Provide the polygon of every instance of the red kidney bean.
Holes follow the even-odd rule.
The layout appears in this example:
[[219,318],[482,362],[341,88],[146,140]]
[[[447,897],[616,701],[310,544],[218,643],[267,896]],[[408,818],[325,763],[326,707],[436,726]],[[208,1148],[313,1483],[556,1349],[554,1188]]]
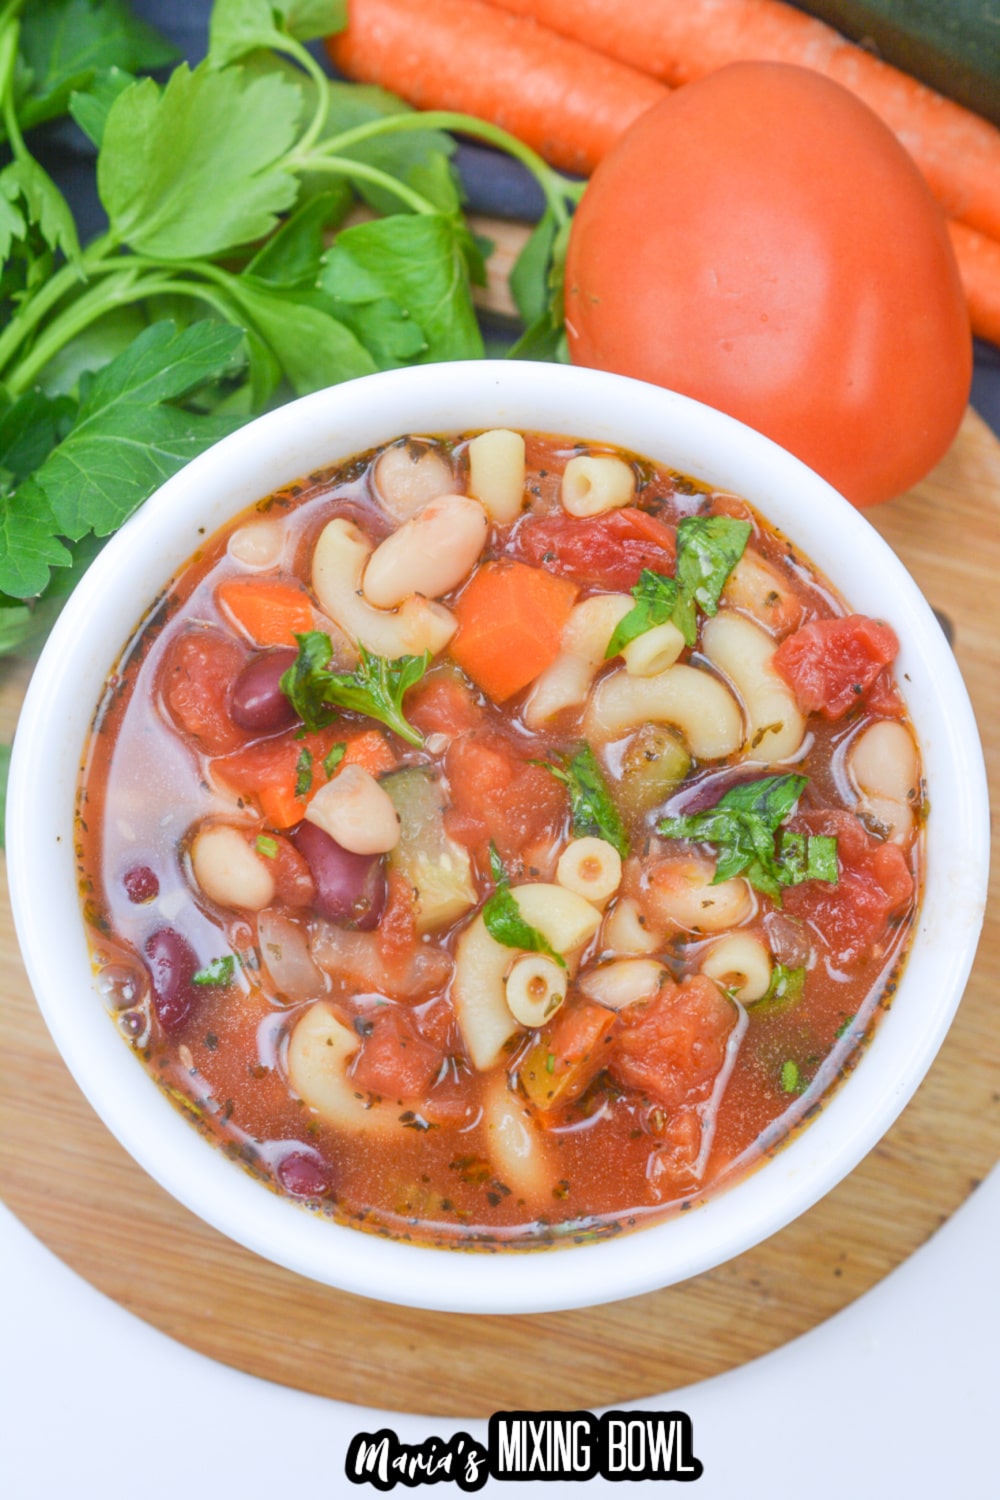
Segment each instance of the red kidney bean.
[[254,655],[235,678],[230,695],[230,717],[239,728],[260,733],[270,733],[286,728],[296,722],[297,716],[294,709],[280,689],[280,678],[296,659],[297,652],[290,648],[276,648]]
[[192,980],[199,967],[197,957],[186,939],[171,926],[156,930],[146,941],[145,950],[151,983],[154,1011],[163,1030],[171,1035],[181,1030],[191,1015],[200,998]]
[[286,1192],[296,1197],[314,1197],[327,1195],[331,1188],[329,1168],[316,1157],[304,1151],[292,1151],[282,1159],[276,1173],[279,1182]]
[[124,887],[130,901],[134,904],[144,904],[153,900],[158,896],[160,887],[157,875],[152,869],[144,865],[136,865],[126,871],[122,879]]
[[382,856],[359,854],[346,850],[324,831],[310,821],[303,821],[291,836],[296,846],[308,863],[316,887],[315,912],[329,920],[365,931],[375,928],[383,912],[387,895],[387,886]]

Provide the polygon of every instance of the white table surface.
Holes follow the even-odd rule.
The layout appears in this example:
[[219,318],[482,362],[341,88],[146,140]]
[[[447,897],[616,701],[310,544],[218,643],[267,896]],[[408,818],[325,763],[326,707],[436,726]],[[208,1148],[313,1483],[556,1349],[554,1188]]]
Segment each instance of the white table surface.
[[[681,1493],[705,1500],[992,1500],[1000,1496],[998,1447],[1000,1362],[1000,1166],[934,1238],[875,1289],[822,1326],[768,1356],[722,1376],[634,1406],[688,1411],[704,1476]],[[262,1382],[194,1353],[125,1312],[70,1271],[0,1204],[0,1493],[8,1500],[262,1500],[377,1495],[376,1489],[349,1485],[343,1472],[347,1444],[354,1433],[389,1425],[405,1443],[462,1429],[485,1443],[485,1423],[399,1415],[342,1404]],[[489,1480],[482,1494],[603,1495],[620,1494],[623,1486],[599,1480],[514,1484]],[[433,1490],[396,1488],[395,1494],[461,1494],[454,1484]]]

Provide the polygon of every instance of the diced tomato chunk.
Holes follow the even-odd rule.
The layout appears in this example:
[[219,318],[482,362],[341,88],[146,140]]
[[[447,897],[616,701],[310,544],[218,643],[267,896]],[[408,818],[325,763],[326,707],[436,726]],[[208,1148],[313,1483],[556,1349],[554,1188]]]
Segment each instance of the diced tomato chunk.
[[416,917],[412,886],[398,869],[390,869],[388,875],[388,899],[377,929],[377,940],[381,959],[388,972],[398,979],[411,961],[416,942]]
[[351,1073],[352,1082],[358,1089],[398,1101],[417,1101],[428,1091],[440,1071],[443,1058],[441,1051],[421,1036],[408,1012],[396,1006],[386,1008],[374,1015],[371,1033],[365,1038]]
[[852,707],[864,700],[885,667],[895,659],[899,649],[897,637],[888,625],[865,616],[852,615],[840,618],[814,620],[786,638],[776,650],[773,660],[776,669],[792,688],[802,713],[820,712],[829,719],[839,719]]
[[873,837],[851,813],[832,811],[800,813],[789,825],[812,834],[824,834],[837,838],[839,877],[838,884],[812,880],[786,890],[784,907],[792,915],[808,922],[837,968],[849,969],[874,953],[887,936],[892,918],[903,913],[913,898],[914,879],[905,855],[897,844],[882,842]]
[[726,1058],[727,1042],[739,1016],[735,1006],[708,977],[697,975],[687,978],[681,986],[665,986],[652,1001],[636,1003],[620,1012],[622,1029],[615,1042],[610,1063],[612,1075],[625,1086],[635,1088],[670,1109],[705,1101]]
[[646,512],[629,507],[592,518],[577,518],[559,514],[538,519],[529,517],[517,528],[514,539],[514,551],[525,560],[582,583],[612,589],[628,589],[637,582],[644,568],[673,576],[676,559],[675,529]]
[[178,634],[167,648],[160,671],[160,689],[164,705],[177,728],[192,739],[200,749],[212,755],[223,754],[245,743],[246,736],[230,717],[228,708],[231,685],[248,658],[249,651],[232,637],[219,630],[208,628],[193,628]]
[[465,735],[451,743],[445,758],[452,805],[446,816],[447,831],[475,854],[485,868],[491,839],[504,861],[516,861],[541,842],[554,838],[566,814],[566,792],[550,772],[515,755],[501,735],[484,732]]
[[[336,744],[343,743],[346,747],[344,756],[332,770],[334,777],[344,764],[358,764],[375,776],[395,767],[396,759],[384,735],[376,728],[350,734],[336,723],[320,731],[303,735],[296,729],[258,741],[213,762],[212,774],[236,792],[257,800],[267,824],[274,829],[291,828],[301,820],[311,797],[329,780],[323,762]],[[302,775],[303,789],[299,794],[300,771],[304,753],[312,759],[308,762],[309,775]]]
[[484,715],[471,690],[458,674],[447,668],[430,674],[408,697],[406,710],[409,721],[425,736],[437,733],[444,734],[450,739],[469,730],[483,727]]

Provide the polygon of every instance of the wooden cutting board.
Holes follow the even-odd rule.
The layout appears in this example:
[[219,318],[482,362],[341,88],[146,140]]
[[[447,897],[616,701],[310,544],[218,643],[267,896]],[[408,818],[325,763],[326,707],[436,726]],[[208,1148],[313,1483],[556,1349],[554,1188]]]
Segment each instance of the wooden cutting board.
[[[1000,908],[995,835],[993,897],[975,971],[954,1026],[927,1080],[892,1131],[846,1181],[814,1209],[765,1244],[682,1286],[588,1311],[510,1318],[444,1315],[395,1308],[328,1290],[266,1263],[199,1222],[148,1179],[112,1138],[84,1100],[48,1038],[19,961],[3,884],[0,896],[0,1142],[0,1193],[12,1209],[55,1253],[97,1287],[162,1330],[210,1356],[262,1377],[355,1403],[468,1418],[504,1408],[589,1407],[655,1394],[738,1365],[804,1332],[850,1302],[910,1255],[961,1203],[1000,1156]],[[871,515],[936,607],[949,617],[984,737],[993,797],[1000,780],[1000,444],[971,412],[949,456],[916,491]],[[28,668],[8,661],[0,664],[0,738],[9,739]]]

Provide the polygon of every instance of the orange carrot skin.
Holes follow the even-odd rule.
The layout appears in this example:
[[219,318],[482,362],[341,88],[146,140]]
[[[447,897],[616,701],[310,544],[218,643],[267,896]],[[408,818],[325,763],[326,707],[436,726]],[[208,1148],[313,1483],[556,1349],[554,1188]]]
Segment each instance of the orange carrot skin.
[[[275,829],[291,828],[301,821],[311,797],[329,780],[323,767],[324,760],[337,743],[345,744],[345,754],[333,771],[334,777],[345,764],[357,764],[376,777],[396,767],[396,758],[384,735],[376,728],[347,735],[336,724],[298,739],[293,731],[279,737],[259,741],[213,762],[213,774],[239,794],[256,798],[268,826]],[[298,768],[304,750],[311,758],[311,784],[297,796]]]
[[558,655],[561,634],[578,591],[575,584],[517,561],[504,560],[481,565],[453,608],[459,625],[449,649],[453,658],[484,693],[495,702],[503,702],[532,682]]
[[509,131],[562,169],[587,175],[634,119],[665,96],[668,90],[647,75],[533,23],[507,16],[482,0],[351,0],[347,30],[329,39],[327,46],[338,69],[350,78],[382,85],[419,108],[456,110],[483,118]]
[[978,233],[965,225],[951,221],[948,228],[968,304],[973,333],[1000,346],[1000,242]]
[[308,596],[301,587],[271,579],[235,578],[222,583],[216,591],[217,600],[221,607],[254,642],[261,646],[296,646],[295,635],[311,631],[313,623],[313,612]]
[[1000,129],[847,41],[830,26],[776,0],[542,0],[490,0],[493,5],[520,18],[530,18],[676,87],[737,60],[793,62],[820,72],[851,90],[888,123],[914,158],[946,214],[1000,241]]

